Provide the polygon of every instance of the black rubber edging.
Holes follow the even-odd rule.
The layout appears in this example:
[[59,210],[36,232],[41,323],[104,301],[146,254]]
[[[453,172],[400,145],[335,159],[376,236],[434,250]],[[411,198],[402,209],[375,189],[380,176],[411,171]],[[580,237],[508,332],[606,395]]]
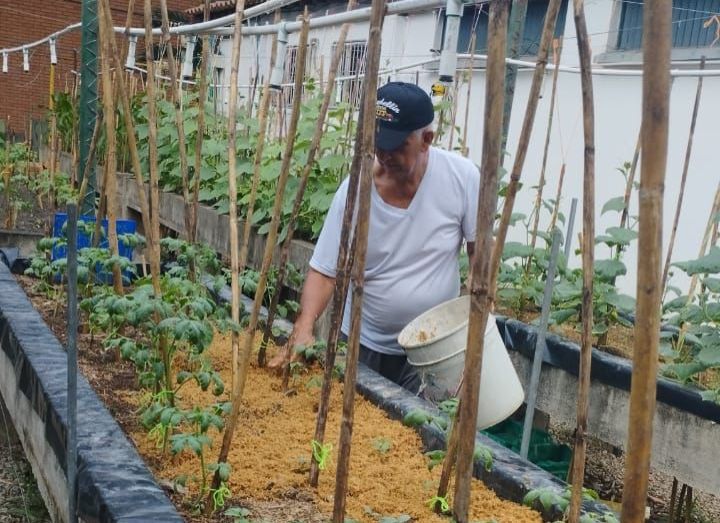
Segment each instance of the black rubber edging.
[[[671,406],[716,423],[720,423],[720,404],[702,399],[698,390],[680,384],[659,376],[657,380],[657,400]],[[591,378],[621,390],[630,391],[632,372],[632,361],[592,348]],[[507,348],[518,352],[531,360],[534,355],[537,330],[534,326],[507,317],[497,316],[496,322]],[[547,347],[542,362],[561,369],[573,375],[578,376],[580,353],[579,345],[554,334],[547,333]]]
[[[78,423],[78,509],[81,520],[94,523],[159,521],[171,523],[184,521],[157,483],[132,444],[82,374],[78,373],[78,396],[77,401]],[[22,392],[31,403],[35,412],[45,424],[45,437],[64,470],[66,465],[67,409],[67,359],[65,350],[30,302],[25,293],[5,265],[0,262],[0,347],[12,362]]]
[[[525,495],[533,489],[546,488],[562,493],[568,485],[548,472],[531,463],[478,431],[476,435],[476,445],[483,445],[489,448],[493,455],[493,464],[488,472],[480,461],[475,462],[473,474],[502,498],[521,503]],[[437,407],[377,373],[360,362],[357,375],[356,389],[363,397],[382,410],[392,419],[401,420],[412,410],[419,409],[436,416],[445,416]],[[446,434],[434,425],[427,423],[416,429],[421,437],[425,451],[446,449]],[[583,513],[600,514],[615,514],[612,510],[602,503],[585,501],[583,505]],[[220,289],[211,289],[209,279],[206,283],[218,302],[229,303],[231,299],[231,293],[228,285]],[[547,521],[554,521],[563,516],[562,512],[557,505],[545,511],[539,506],[535,506]],[[292,323],[283,319],[276,319],[272,326],[284,333],[281,339],[286,340],[292,330]],[[252,300],[242,295],[242,303],[246,308],[252,305]],[[261,318],[267,318],[267,310],[263,307],[260,314]]]

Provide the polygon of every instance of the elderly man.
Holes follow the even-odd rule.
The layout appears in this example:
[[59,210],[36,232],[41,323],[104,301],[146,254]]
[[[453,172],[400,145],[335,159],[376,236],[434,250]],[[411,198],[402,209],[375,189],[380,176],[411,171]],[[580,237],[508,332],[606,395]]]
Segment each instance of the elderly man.
[[[434,306],[459,295],[460,287],[458,254],[465,239],[469,256],[473,255],[479,185],[479,172],[473,163],[458,155],[432,146],[434,109],[430,97],[415,84],[392,82],[381,87],[377,94],[376,160],[374,167],[361,328],[360,360],[382,375],[415,392],[420,386],[418,375],[409,364],[397,338],[403,327],[418,315]],[[333,293],[343,214],[348,188],[347,178],[336,193],[314,251],[302,293],[301,308],[288,347],[313,344],[313,324],[325,309]],[[341,331],[347,336],[350,323],[351,291],[347,300]],[[270,364],[277,367],[288,355],[287,348]]]

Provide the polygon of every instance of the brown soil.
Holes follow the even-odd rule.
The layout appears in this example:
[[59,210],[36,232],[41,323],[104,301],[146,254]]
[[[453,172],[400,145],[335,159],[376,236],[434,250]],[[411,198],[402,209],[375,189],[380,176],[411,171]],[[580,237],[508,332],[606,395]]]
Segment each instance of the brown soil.
[[[322,471],[318,491],[307,487],[310,446],[314,429],[319,389],[312,385],[311,378],[318,375],[317,369],[296,375],[291,382],[293,394],[281,393],[280,378],[253,366],[248,376],[242,409],[229,460],[233,470],[229,486],[233,496],[226,506],[242,506],[250,509],[253,520],[287,523],[291,521],[314,522],[326,521],[332,510],[333,490],[342,394],[341,384],[334,385],[326,438],[333,446],[327,470]],[[385,413],[358,396],[356,402],[347,514],[358,521],[373,522],[384,516],[410,515],[418,522],[448,521],[431,512],[426,503],[436,492],[440,469],[428,471],[422,452],[422,444],[414,430],[388,418]],[[139,425],[136,411],[145,395],[137,388],[133,367],[102,351],[97,339],[92,344],[90,335],[82,333],[79,337],[80,364],[83,372],[141,453],[159,481],[167,488],[174,502],[189,521],[208,521],[196,515],[191,503],[200,485],[191,479],[199,473],[199,459],[190,453],[173,458],[163,455]],[[522,523],[541,522],[540,514],[522,506],[500,499],[479,481],[473,481],[471,520]],[[21,281],[36,307],[60,339],[65,339],[64,311],[53,312],[54,304],[32,290],[33,280],[21,277]],[[218,336],[210,349],[215,366],[229,388],[231,355],[228,337]],[[178,402],[186,407],[199,401],[216,402],[217,398],[186,385]],[[180,475],[188,475],[187,492],[173,492],[172,484]],[[221,437],[217,432],[210,434],[215,444],[206,461],[215,461]],[[378,450],[389,443],[389,450]],[[212,521],[223,521],[217,515]]]
[[[597,336],[593,338],[593,346],[605,352],[628,359],[632,359],[633,355],[634,334],[634,329],[618,325],[613,325],[609,328],[607,339],[603,344],[599,344]],[[581,345],[581,333],[572,324],[563,324],[559,325],[549,325],[549,331],[559,335],[576,343]],[[525,311],[518,315],[515,311],[500,306],[495,309],[499,314],[518,319],[520,321],[530,324],[540,318],[540,312],[536,311]]]

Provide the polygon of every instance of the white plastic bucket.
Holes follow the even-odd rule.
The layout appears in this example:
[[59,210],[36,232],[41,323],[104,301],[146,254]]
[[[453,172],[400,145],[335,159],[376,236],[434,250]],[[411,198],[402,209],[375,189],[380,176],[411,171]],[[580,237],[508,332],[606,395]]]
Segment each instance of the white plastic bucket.
[[[470,296],[462,296],[432,308],[415,319],[404,328],[398,338],[399,344],[405,349],[409,363],[414,366],[420,375],[423,385],[421,389],[424,397],[433,402],[443,401],[456,393],[462,377],[468,331]],[[522,404],[524,397],[522,386],[502,340],[493,316],[489,315],[486,328],[477,422],[478,431],[492,426],[507,418]]]

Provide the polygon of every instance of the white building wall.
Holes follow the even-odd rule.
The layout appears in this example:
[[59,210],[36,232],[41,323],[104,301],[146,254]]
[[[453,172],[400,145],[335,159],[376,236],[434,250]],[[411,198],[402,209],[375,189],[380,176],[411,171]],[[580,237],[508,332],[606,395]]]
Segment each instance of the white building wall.
[[[615,169],[632,159],[640,125],[642,82],[641,76],[602,76],[594,75],[596,159],[596,235],[619,223],[619,215],[613,212],[600,217],[600,211],[606,200],[624,193],[624,179]],[[715,153],[720,134],[717,123],[720,119],[720,78],[706,78],[697,126],[684,203],[673,259],[679,261],[696,257],[720,175]],[[582,105],[579,74],[560,72],[557,99],[546,176],[545,198],[554,198],[561,165],[567,164],[561,211],[569,215],[570,199],[577,196],[579,202],[573,246],[577,248],[582,214],[583,151]],[[430,58],[436,22],[436,12],[387,17],[384,24],[381,69],[391,69]],[[664,241],[667,245],[677,200],[697,80],[693,78],[677,78],[673,84],[670,121],[670,144],[665,196]],[[538,109],[534,130],[523,173],[524,187],[517,196],[516,211],[529,214],[535,195],[534,185],[538,182],[549,111],[552,74],[548,71]],[[586,16],[594,59],[606,51],[615,34],[611,29],[615,2],[611,0],[586,0]],[[479,165],[482,143],[484,96],[484,71],[478,69],[474,73],[470,102],[469,137],[470,157]],[[271,37],[263,36],[256,42],[256,37],[246,38],[242,48],[240,67],[240,84],[247,87],[259,59],[261,76],[267,74]],[[526,106],[532,74],[530,70],[520,70],[518,78],[509,133],[505,167],[511,167]],[[571,1],[567,14],[561,64],[578,67],[579,62]],[[318,55],[324,55],[325,78],[331,60],[332,48],[340,27],[312,30],[310,37],[318,40]],[[426,65],[409,70],[389,73],[392,80],[417,81],[428,90],[438,74]],[[620,291],[635,295],[638,251],[634,248],[624,255],[629,274],[617,281]],[[347,40],[367,40],[368,23],[358,23],[351,27]],[[462,126],[467,98],[464,84],[460,86],[457,123]],[[525,231],[518,225],[511,233],[511,239],[525,240]],[[600,245],[596,251],[596,259],[608,258],[608,249]],[[229,39],[221,46],[225,58],[230,55],[231,45]],[[631,215],[638,214],[637,196],[631,205]],[[674,281],[686,291],[688,282],[676,277]],[[297,33],[290,35],[290,45],[296,45],[298,37]],[[224,58],[224,68],[229,79],[229,59]],[[570,263],[578,267],[581,259],[576,255]],[[241,87],[241,96],[247,96],[248,88]],[[383,74],[380,82],[387,81],[388,75]]]

